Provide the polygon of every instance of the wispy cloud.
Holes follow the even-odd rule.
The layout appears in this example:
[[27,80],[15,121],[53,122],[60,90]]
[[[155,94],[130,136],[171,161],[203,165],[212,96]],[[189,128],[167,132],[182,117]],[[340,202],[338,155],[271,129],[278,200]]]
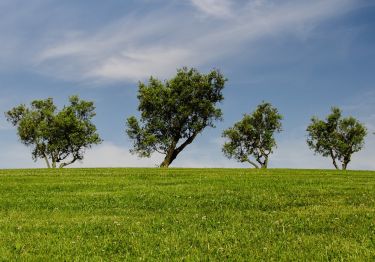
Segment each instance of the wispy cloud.
[[33,168],[44,167],[44,165],[43,161],[34,162],[32,159],[31,154],[31,150],[25,146],[20,144],[16,144],[12,145],[8,145],[6,146],[6,150],[0,151],[0,160],[1,158],[0,168]]
[[205,14],[214,16],[219,17],[228,17],[232,15],[231,4],[232,2],[229,0],[191,0],[192,4]]
[[[279,141],[274,153],[270,157],[270,168],[313,168],[332,169],[334,168],[329,158],[316,155],[309,149],[303,136],[289,136]],[[161,163],[164,156],[159,154],[155,154],[150,158],[140,158],[129,153],[129,148],[119,146],[111,142],[104,142],[102,145],[95,147],[87,152],[83,161],[79,163],[78,162],[72,167],[154,167]],[[248,164],[239,163],[233,159],[228,159],[222,154],[221,149],[223,143],[222,139],[211,140],[209,139],[208,146],[203,146],[197,141],[185,149],[172,164],[172,167],[182,167],[205,168],[217,167],[222,168],[251,168]],[[375,138],[369,137],[366,140],[366,147],[361,151],[354,154],[352,161],[349,165],[349,169],[358,169],[371,170],[375,169],[375,162],[372,160],[375,153]]]
[[150,158],[139,158],[136,156],[129,153],[129,149],[121,147],[110,142],[104,142],[104,143],[87,151],[87,152],[83,161],[75,163],[72,167],[155,167],[162,162],[162,155],[155,154]]
[[274,37],[281,36],[285,33],[291,35],[305,34],[305,28],[309,29],[324,20],[333,17],[356,7],[355,1],[351,0],[285,1],[281,2],[271,1],[247,1],[231,6],[234,1],[224,0],[211,0],[191,1],[200,10],[213,15],[234,14],[224,21],[218,21],[214,19],[192,19],[192,10],[167,6],[158,10],[140,16],[136,14],[130,15],[103,27],[93,32],[77,32],[73,34],[69,33],[57,38],[41,49],[34,58],[38,70],[46,73],[80,80],[84,79],[105,80],[124,80],[137,81],[154,74],[164,79],[182,65],[195,66],[206,66],[217,60],[230,55],[239,55],[245,49],[256,48],[256,41],[266,37]]

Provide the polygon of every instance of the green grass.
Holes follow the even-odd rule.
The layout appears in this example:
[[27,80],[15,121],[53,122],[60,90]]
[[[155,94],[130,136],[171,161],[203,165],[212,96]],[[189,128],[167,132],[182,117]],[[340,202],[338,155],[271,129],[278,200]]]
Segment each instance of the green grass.
[[45,260],[89,261],[144,260],[212,260],[249,261],[253,260],[280,261],[328,261],[375,261],[375,172],[359,171],[344,172],[321,170],[272,170],[264,171],[237,169],[85,169],[39,170],[0,170],[0,260]]

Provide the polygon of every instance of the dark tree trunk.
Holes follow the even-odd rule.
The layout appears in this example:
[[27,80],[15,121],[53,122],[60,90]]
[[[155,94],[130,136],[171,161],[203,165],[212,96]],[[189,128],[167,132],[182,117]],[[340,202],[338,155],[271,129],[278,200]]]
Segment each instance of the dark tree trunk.
[[168,152],[160,166],[160,167],[164,168],[168,168],[169,166],[177,156],[178,154],[174,148],[173,150],[169,150],[169,152]]
[[336,162],[336,157],[335,157],[333,152],[331,149],[330,153],[332,160],[332,162],[335,168],[338,170],[339,168]]
[[261,168],[267,169],[268,165],[268,155],[266,155],[265,158],[264,162],[261,164]]
[[350,158],[346,157],[345,159],[344,157],[344,160],[342,164],[342,170],[346,170],[348,165],[350,161]]
[[198,133],[194,133],[193,135],[186,139],[186,141],[182,143],[179,147],[176,148],[176,146],[178,142],[178,140],[173,142],[166,155],[163,161],[160,166],[160,167],[164,168],[168,168],[170,164],[174,161],[178,154],[189,144],[193,141]]

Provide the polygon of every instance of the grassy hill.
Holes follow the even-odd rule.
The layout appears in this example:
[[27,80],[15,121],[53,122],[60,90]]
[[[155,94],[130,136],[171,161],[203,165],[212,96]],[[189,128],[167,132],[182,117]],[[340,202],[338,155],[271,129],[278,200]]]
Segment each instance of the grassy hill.
[[57,170],[36,169],[32,170],[0,170],[0,260],[87,260],[91,261],[112,260],[247,260],[357,260],[362,261],[375,260],[375,172],[358,171],[290,170],[198,169],[73,169]]

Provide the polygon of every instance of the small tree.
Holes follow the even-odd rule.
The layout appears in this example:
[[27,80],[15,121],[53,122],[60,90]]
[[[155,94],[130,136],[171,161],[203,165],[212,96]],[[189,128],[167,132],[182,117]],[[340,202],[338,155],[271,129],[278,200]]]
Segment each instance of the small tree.
[[331,110],[331,114],[327,116],[326,121],[320,120],[314,116],[311,120],[311,124],[307,128],[308,135],[307,140],[308,146],[317,153],[325,157],[331,157],[331,158],[336,169],[339,169],[337,161],[341,162],[341,166],[343,170],[346,170],[348,164],[351,160],[351,156],[352,154],[361,150],[364,144],[364,139],[367,133],[367,131],[365,127],[353,117],[341,118],[341,109],[334,107]]
[[207,74],[201,74],[195,69],[182,68],[177,71],[177,75],[168,81],[162,82],[152,77],[149,80],[148,84],[139,83],[139,89],[138,93],[139,105],[138,109],[141,113],[140,124],[134,116],[127,119],[127,135],[134,141],[134,146],[131,152],[136,153],[141,157],[149,157],[155,151],[165,155],[164,161],[159,165],[162,167],[168,167],[181,151],[194,140],[197,135],[203,131],[207,126],[214,127],[214,121],[221,119],[222,114],[221,109],[217,108],[216,104],[223,100],[222,90],[226,81],[223,75],[217,70],[213,70]]
[[234,158],[240,162],[248,162],[256,168],[260,167],[250,159],[251,155],[262,168],[267,168],[268,164],[269,156],[273,151],[273,148],[277,145],[273,134],[276,132],[281,132],[282,123],[281,125],[282,115],[278,114],[278,110],[269,103],[263,102],[262,104],[258,105],[255,111],[251,115],[245,114],[243,118],[232,127],[224,131],[222,136],[230,140],[224,144],[222,150],[225,155],[229,158]]
[[32,147],[32,156],[35,161],[40,158],[45,160],[48,168],[56,168],[58,162],[60,168],[64,167],[73,163],[77,160],[82,160],[85,150],[95,144],[99,144],[101,140],[96,132],[96,126],[90,121],[95,115],[93,102],[89,102],[79,99],[77,95],[69,98],[70,105],[64,107],[61,111],[56,112],[57,109],[53,102],[52,98],[41,100],[36,100],[31,102],[31,107],[29,108],[22,104],[5,113],[7,120],[17,127],[18,135],[22,143],[28,146]]

